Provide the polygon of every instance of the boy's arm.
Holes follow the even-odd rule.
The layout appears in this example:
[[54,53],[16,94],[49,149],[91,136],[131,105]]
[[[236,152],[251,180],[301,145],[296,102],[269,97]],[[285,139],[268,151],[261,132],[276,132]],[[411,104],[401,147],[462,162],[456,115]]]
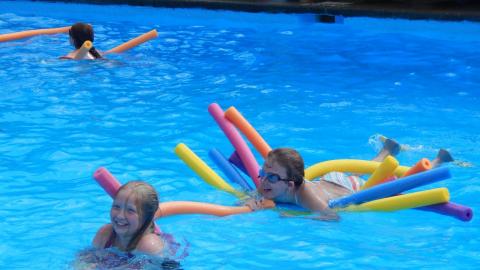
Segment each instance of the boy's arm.
[[274,208],[275,206],[275,205],[274,201],[267,199],[257,199],[254,198],[250,199],[245,202],[245,206],[249,207],[252,211],[256,211],[258,210]]
[[338,215],[333,209],[329,208],[327,200],[316,193],[312,190],[308,190],[302,194],[301,198],[298,203],[304,208],[316,213],[321,214],[317,217],[313,219],[329,221],[336,221],[340,219]]

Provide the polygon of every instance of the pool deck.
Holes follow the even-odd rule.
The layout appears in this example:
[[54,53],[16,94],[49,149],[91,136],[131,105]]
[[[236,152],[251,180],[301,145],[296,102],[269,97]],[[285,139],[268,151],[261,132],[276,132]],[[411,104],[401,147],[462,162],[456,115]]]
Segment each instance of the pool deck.
[[[390,18],[421,19],[426,19],[456,21],[480,21],[480,1],[472,0],[458,0],[454,1],[442,0],[414,0],[402,1],[398,0],[386,1],[360,0],[332,1],[304,0],[62,0],[52,2],[69,2],[104,4],[124,4],[146,6],[168,7],[173,8],[199,8],[233,10],[252,12],[289,13],[311,13],[337,15],[342,15],[346,17],[352,17],[356,16]],[[39,1],[53,1],[51,0],[36,0]]]

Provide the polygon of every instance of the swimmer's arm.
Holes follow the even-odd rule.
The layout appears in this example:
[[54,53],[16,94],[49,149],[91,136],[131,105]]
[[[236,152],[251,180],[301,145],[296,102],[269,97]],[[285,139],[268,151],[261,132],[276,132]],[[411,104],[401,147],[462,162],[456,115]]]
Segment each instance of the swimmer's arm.
[[150,234],[144,235],[139,241],[136,247],[136,251],[152,255],[161,255],[163,254],[164,246],[164,242],[157,234],[151,233]]
[[251,199],[250,199],[245,202],[245,206],[249,207],[251,210],[252,211],[256,211],[266,209],[274,208],[275,206],[275,205],[274,201],[267,199],[257,199],[253,198]]
[[97,248],[98,249],[104,248],[105,244],[110,236],[112,232],[112,225],[110,224],[106,224],[100,228],[97,232],[94,238],[92,243],[93,247]]
[[78,254],[76,259],[73,264],[73,269],[78,270],[90,270],[97,269],[97,263],[95,263],[95,255],[91,253],[94,251],[87,251],[89,252],[85,252]]
[[318,216],[313,219],[328,221],[335,221],[339,220],[338,214],[330,208],[327,201],[323,199],[317,194],[312,190],[307,192],[301,197],[303,197],[300,201],[300,206],[311,211],[319,214]]
[[72,60],[74,59],[72,55],[73,52],[71,52],[64,56],[60,56],[59,59],[64,60]]

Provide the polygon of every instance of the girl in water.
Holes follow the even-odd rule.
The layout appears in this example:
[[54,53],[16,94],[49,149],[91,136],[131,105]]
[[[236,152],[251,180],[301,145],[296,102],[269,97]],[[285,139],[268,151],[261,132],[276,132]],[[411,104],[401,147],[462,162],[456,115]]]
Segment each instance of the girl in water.
[[111,222],[101,227],[98,231],[93,241],[93,246],[98,249],[103,249],[113,247],[126,252],[140,252],[155,255],[162,255],[164,248],[164,242],[159,235],[155,233],[154,217],[159,205],[158,195],[152,186],[142,181],[131,181],[121,187],[118,191],[113,202],[110,212],[110,216]]
[[80,54],[80,49],[85,42],[85,41],[89,41],[93,43],[94,39],[94,34],[92,26],[90,24],[80,23],[76,23],[72,25],[69,31],[70,42],[76,49],[65,56],[59,57],[62,59],[91,59],[89,60],[98,59],[102,59],[102,56],[93,46],[85,53]]

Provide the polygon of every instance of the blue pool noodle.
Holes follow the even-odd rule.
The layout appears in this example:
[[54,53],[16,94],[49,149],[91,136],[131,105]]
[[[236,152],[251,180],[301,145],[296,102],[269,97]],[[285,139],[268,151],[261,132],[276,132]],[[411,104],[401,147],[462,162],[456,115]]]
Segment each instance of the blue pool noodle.
[[238,155],[237,151],[234,151],[231,155],[229,159],[228,160],[239,169],[244,173],[247,175],[248,175],[248,173],[243,163],[240,158],[239,153]]
[[209,151],[209,156],[230,180],[240,185],[243,189],[251,191],[253,189],[239,173],[235,168],[221,152],[214,148]]
[[330,208],[342,208],[352,204],[358,204],[395,195],[407,190],[408,190],[452,177],[447,167],[440,167],[412,175],[382,184],[352,194],[338,199],[330,200],[328,204]]

